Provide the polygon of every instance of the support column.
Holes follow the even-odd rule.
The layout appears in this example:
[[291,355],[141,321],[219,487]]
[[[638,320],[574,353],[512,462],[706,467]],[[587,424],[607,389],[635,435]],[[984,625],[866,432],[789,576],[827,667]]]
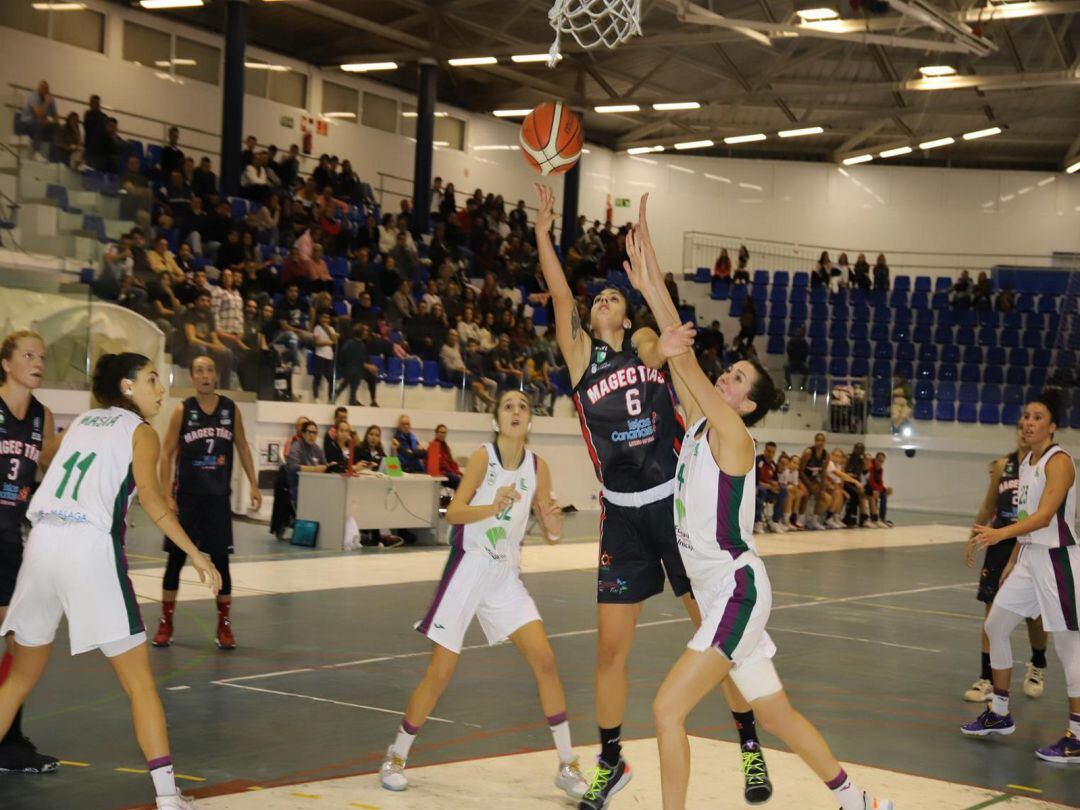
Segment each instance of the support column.
[[438,74],[437,63],[430,59],[420,59],[417,101],[416,138],[414,164],[413,199],[413,226],[414,238],[418,239],[428,231],[430,215],[435,111]]
[[228,0],[226,8],[226,20],[223,95],[222,102],[220,185],[222,195],[236,195],[240,187],[244,110],[245,49],[247,36],[248,0]]
[[577,226],[581,169],[581,157],[569,171],[563,174],[564,182],[562,216],[562,229],[560,241],[560,245],[564,261],[577,236]]

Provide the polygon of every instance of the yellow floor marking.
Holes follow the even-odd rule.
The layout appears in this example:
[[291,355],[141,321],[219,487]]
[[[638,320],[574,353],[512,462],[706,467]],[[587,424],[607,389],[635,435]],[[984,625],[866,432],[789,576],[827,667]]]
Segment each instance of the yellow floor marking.
[[259,791],[264,789],[263,787],[259,786],[251,786],[246,789],[249,791]]
[[294,792],[289,795],[298,798],[316,800],[323,798],[320,794],[311,794]]
[[118,767],[113,770],[116,772],[122,773],[141,774],[148,774],[148,770],[144,769],[137,769],[122,767]]
[[59,760],[59,764],[66,766],[81,767],[90,767],[89,763],[73,761]]
[[1020,785],[1012,784],[1008,784],[1007,787],[1011,789],[1019,790],[1039,794],[1043,793],[1041,789],[1034,788]]
[[197,782],[204,782],[207,780],[205,778],[177,773],[173,775],[176,779],[180,779],[188,781]]
[[362,810],[381,810],[378,806],[374,805],[359,803],[354,802],[349,805],[350,807],[359,808]]

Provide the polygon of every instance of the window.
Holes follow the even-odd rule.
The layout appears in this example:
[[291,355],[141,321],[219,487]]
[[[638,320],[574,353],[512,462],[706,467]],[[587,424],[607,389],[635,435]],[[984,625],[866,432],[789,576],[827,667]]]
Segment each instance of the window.
[[251,58],[245,58],[245,93],[251,95],[265,98],[267,94],[269,70],[265,68],[253,67],[253,65],[265,65],[266,63],[262,60]]
[[323,81],[322,110],[323,114],[343,113],[338,118],[348,121],[355,122],[359,105],[359,92],[354,89],[328,81]]
[[171,35],[129,21],[125,21],[123,29],[123,60],[168,71],[171,67]]
[[215,85],[219,84],[219,72],[220,50],[216,47],[177,36],[175,40],[174,69],[176,75],[194,79]]
[[397,102],[393,99],[380,96],[372,93],[364,92],[361,124],[395,134],[399,131],[397,119],[398,111]]
[[274,101],[294,107],[302,109],[306,108],[307,90],[307,75],[289,70],[287,71],[269,71],[269,98]]
[[412,138],[416,138],[417,109],[415,105],[402,102],[401,107],[399,129],[400,134]]
[[47,9],[33,9],[33,3],[40,0],[1,0],[0,5],[0,25],[13,28],[100,53],[104,50],[104,38],[105,16],[99,12],[88,10],[55,11]]
[[447,116],[435,118],[434,137],[434,142],[444,142],[448,148],[464,151],[464,143],[465,124],[463,120]]

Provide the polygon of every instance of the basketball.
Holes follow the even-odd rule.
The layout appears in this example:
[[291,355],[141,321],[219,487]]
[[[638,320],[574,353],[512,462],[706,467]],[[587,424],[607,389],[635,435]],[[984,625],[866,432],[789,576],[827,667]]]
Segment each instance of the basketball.
[[579,159],[583,143],[583,130],[579,116],[559,102],[544,102],[533,109],[522,123],[519,139],[526,161],[542,175],[563,173],[572,168]]

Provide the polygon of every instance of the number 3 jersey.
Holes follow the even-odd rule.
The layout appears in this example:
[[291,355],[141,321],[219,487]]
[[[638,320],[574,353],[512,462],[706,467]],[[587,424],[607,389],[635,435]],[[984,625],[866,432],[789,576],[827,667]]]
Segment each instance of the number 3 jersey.
[[525,451],[521,464],[514,470],[505,469],[494,444],[486,442],[483,446],[489,457],[484,477],[470,502],[471,505],[485,505],[494,503],[499,489],[506,486],[514,486],[521,497],[508,508],[494,517],[464,525],[455,525],[450,528],[450,545],[471,554],[477,553],[518,570],[520,566],[520,548],[524,540],[537,483],[537,457],[529,450]]
[[94,409],[77,416],[64,434],[60,447],[30,504],[27,518],[36,525],[41,519],[58,520],[67,523],[91,526],[103,532],[122,536],[128,506],[135,492],[132,464],[133,454],[132,440],[135,430],[145,421],[138,415],[126,409],[114,408]]
[[234,401],[219,395],[217,407],[209,415],[201,409],[195,396],[184,400],[177,455],[176,496],[186,500],[194,496],[226,497],[230,494],[231,484],[236,413]]
[[35,478],[43,441],[45,407],[35,398],[31,397],[27,412],[22,420],[16,419],[0,397],[0,533],[7,534],[14,532],[17,538],[23,517],[26,513]]
[[574,391],[574,402],[579,414],[583,435],[599,481],[608,490],[625,493],[642,492],[673,480],[684,428],[675,408],[673,396],[664,372],[646,367],[627,336],[622,351],[616,352],[605,342],[592,339],[588,366]]

